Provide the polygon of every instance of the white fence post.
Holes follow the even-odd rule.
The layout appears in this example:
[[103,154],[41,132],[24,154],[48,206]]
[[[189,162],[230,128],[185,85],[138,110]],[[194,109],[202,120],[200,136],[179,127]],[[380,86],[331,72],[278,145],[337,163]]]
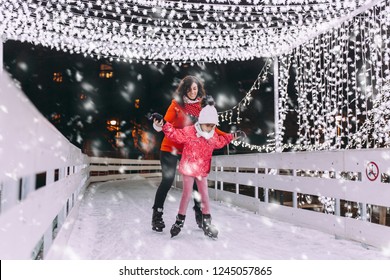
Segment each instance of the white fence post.
[[[266,187],[262,189],[264,189],[264,201],[265,203],[269,203],[269,189],[270,188]],[[265,174],[268,174],[268,168],[265,168]]]
[[215,169],[215,179],[214,188],[216,192],[218,188],[218,179],[217,181],[218,175],[218,167],[216,164]]
[[[298,206],[297,192],[295,190],[292,195],[292,206],[293,208],[297,208]],[[296,169],[294,169],[293,172],[293,176],[296,177],[297,173],[296,174]]]
[[[336,198],[335,201],[335,215],[337,216],[341,216],[341,202],[340,198]],[[340,180],[341,178],[340,172],[336,172],[336,179]]]
[[[256,180],[255,193],[255,198],[258,199],[259,199],[259,189],[258,180]],[[255,170],[256,178],[258,174],[258,169],[256,166]]]
[[0,206],[0,214],[6,211],[11,208],[19,201],[20,191],[19,184],[19,180],[11,179],[6,180],[2,181],[4,182],[0,182],[1,197]]
[[34,191],[35,189],[36,180],[35,175],[30,175],[22,178],[21,191],[21,192],[20,196],[21,200],[26,199],[29,194],[30,193]]
[[54,226],[51,224],[44,234],[43,239],[43,258],[45,258],[53,242],[53,230],[52,226]]
[[[220,185],[221,187],[221,191],[223,191],[223,182],[221,179]],[[223,168],[224,169],[222,165],[221,167],[221,172],[223,172]]]
[[64,206],[58,214],[57,219],[58,228],[62,228],[61,227],[64,223],[66,219],[66,215],[65,212],[66,206]]
[[367,208],[366,203],[359,203],[359,208],[361,212],[361,220],[366,221],[368,219],[367,214]]
[[52,170],[47,170],[46,173],[46,185],[48,185],[52,183],[54,183],[54,179],[55,173],[54,169],[50,169]]
[[[239,194],[239,183],[236,183],[236,187],[235,185],[236,189],[236,194]],[[238,176],[239,171],[239,167],[236,167],[236,171],[235,171]]]
[[63,167],[59,169],[59,179],[62,179],[66,177],[66,167]]
[[0,44],[0,75],[4,74],[3,73],[3,67],[4,69],[3,64],[4,63],[3,56],[3,46],[4,42],[2,38]]

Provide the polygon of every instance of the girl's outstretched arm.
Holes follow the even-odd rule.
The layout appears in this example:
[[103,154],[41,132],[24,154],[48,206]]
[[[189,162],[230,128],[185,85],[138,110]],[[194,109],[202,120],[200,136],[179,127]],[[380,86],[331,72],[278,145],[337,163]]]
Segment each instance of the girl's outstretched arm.
[[162,129],[166,137],[175,142],[180,144],[184,144],[187,140],[188,138],[184,130],[185,129],[178,129],[174,127],[173,126],[171,123],[167,122],[163,125]]
[[229,133],[224,134],[226,135],[217,135],[217,140],[214,145],[214,149],[218,149],[222,148],[228,144],[232,141],[234,137],[233,134]]

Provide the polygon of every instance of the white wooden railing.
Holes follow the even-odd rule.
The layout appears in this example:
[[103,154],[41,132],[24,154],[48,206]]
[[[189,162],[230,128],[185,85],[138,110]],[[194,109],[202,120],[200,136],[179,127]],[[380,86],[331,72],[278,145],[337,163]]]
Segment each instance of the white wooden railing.
[[44,258],[55,259],[57,252],[53,248],[59,248],[67,242],[78,213],[78,207],[85,189],[90,183],[111,180],[125,179],[135,176],[141,176],[151,179],[161,177],[161,168],[158,160],[132,160],[88,157],[72,144],[54,127],[42,116],[11,79],[4,73],[0,78],[0,259],[37,259]]
[[82,154],[80,150],[74,146],[43,117],[8,76],[4,72],[0,77],[0,259],[27,259],[42,258],[46,255],[57,232],[78,202],[78,197],[88,183],[89,173],[88,169],[89,163],[88,157]]
[[139,176],[150,179],[155,178],[160,179],[161,175],[161,166],[159,160],[150,160],[128,159],[106,158],[94,157],[90,157],[90,173],[91,177],[90,182],[100,182],[105,181],[127,179],[132,177]]
[[[342,237],[378,247],[390,249],[390,222],[388,218],[390,205],[390,149],[376,149],[374,150],[357,150],[285,153],[218,156],[213,158],[212,169],[209,178],[215,189],[209,193],[214,199],[234,204],[248,209],[265,216],[316,229]],[[333,211],[324,208],[328,203],[323,204],[325,196],[330,204],[334,203]]]

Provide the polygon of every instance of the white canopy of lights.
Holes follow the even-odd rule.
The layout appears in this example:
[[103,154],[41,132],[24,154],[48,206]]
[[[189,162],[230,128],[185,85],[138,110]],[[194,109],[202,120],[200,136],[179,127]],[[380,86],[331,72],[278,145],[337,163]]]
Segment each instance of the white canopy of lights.
[[167,1],[155,0],[0,0],[0,32],[3,40],[11,39],[33,43],[72,53],[78,53],[95,57],[108,57],[124,61],[163,62],[177,63],[188,62],[224,62],[232,60],[247,60],[259,57],[271,57],[280,55],[305,42],[335,25],[375,4],[380,1],[354,0],[206,0],[199,1],[173,0]]
[[[149,63],[190,63],[242,61],[263,57],[273,57],[279,65],[277,74],[278,96],[276,128],[274,138],[269,140],[267,145],[259,146],[235,140],[235,144],[258,151],[309,150],[343,148],[379,147],[390,144],[389,127],[390,39],[390,9],[389,0],[196,0],[95,0],[0,0],[0,34],[3,41],[10,39],[38,44],[58,50],[98,58],[109,58],[121,61]],[[252,87],[241,101],[232,109],[220,113],[221,120],[234,124],[239,124],[241,110],[250,104],[253,96],[269,73],[270,59],[266,64]],[[296,111],[298,116],[298,142],[287,144],[284,140],[286,115],[290,111]],[[287,90],[290,65],[296,70],[295,87],[299,103],[296,109],[291,107]],[[374,7],[378,7],[377,11],[369,10]],[[347,55],[353,51],[354,55]]]

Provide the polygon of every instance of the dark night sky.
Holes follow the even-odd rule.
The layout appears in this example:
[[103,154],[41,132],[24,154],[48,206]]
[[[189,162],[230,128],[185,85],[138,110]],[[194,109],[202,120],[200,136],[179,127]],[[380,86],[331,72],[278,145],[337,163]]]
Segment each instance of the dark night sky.
[[[20,82],[25,93],[41,112],[73,143],[81,148],[86,148],[86,144],[93,139],[98,138],[107,140],[111,136],[107,135],[106,120],[116,117],[122,121],[121,131],[126,132],[125,146],[132,146],[131,132],[135,123],[141,125],[143,130],[152,132],[157,138],[157,143],[153,152],[158,152],[161,135],[154,133],[150,123],[145,116],[149,113],[157,111],[163,114],[171,102],[172,94],[181,78],[188,74],[200,76],[204,80],[206,92],[216,98],[218,111],[223,111],[231,108],[241,100],[252,86],[264,64],[264,59],[241,62],[229,62],[225,64],[217,64],[211,63],[201,66],[161,64],[157,66],[139,63],[129,63],[113,61],[106,59],[98,60],[80,55],[76,55],[53,50],[39,46],[13,41],[7,41],[4,45],[4,63],[7,70]],[[264,145],[267,134],[273,131],[273,75],[268,74],[269,81],[253,94],[254,99],[246,111],[242,114],[243,120],[240,125],[234,128],[243,130],[247,133],[250,143],[256,145]],[[99,78],[100,64],[108,64],[112,66],[114,75],[112,79],[105,79]],[[53,81],[53,72],[61,72],[63,76],[63,83],[57,83]],[[114,148],[109,145],[103,145],[99,148],[104,151],[109,151]],[[232,127],[223,122],[221,130],[229,131]],[[140,108],[135,108],[134,103],[136,99],[140,99]],[[55,114],[62,115],[60,120],[52,119]],[[243,150],[239,152],[249,152]]]

